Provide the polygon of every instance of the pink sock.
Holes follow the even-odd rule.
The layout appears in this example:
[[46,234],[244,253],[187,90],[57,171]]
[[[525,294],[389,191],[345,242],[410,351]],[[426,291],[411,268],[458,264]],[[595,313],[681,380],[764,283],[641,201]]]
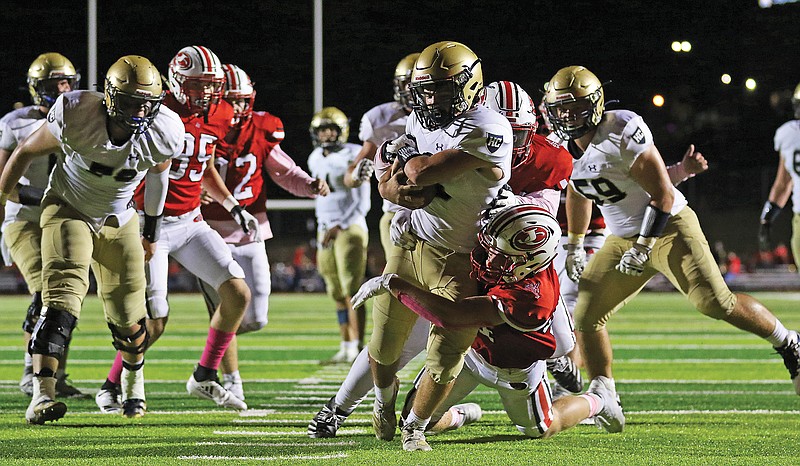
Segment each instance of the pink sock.
[[219,366],[221,360],[236,332],[226,332],[210,327],[209,330],[206,344],[202,355],[200,359],[199,364],[209,369],[216,370]]
[[115,384],[119,385],[121,382],[121,375],[123,367],[121,353],[118,351],[114,360],[111,367],[107,377],[109,381]]
[[590,406],[590,413],[589,417],[595,416],[601,409],[603,405],[601,400],[596,394],[592,393],[587,393],[578,396],[587,400]]

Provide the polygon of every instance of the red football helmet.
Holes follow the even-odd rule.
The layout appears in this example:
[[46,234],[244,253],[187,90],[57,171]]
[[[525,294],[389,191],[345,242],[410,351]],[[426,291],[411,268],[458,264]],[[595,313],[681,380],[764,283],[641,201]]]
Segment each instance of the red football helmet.
[[170,62],[168,74],[168,88],[178,102],[185,105],[192,113],[205,114],[210,113],[212,107],[219,103],[222,96],[225,77],[220,60],[211,50],[202,46],[187,46],[180,50]]
[[493,217],[479,233],[479,245],[473,250],[471,258],[473,268],[472,273],[476,278],[489,285],[517,282],[548,267],[555,257],[561,232],[558,222],[552,214],[541,207],[528,204],[522,204],[509,207]]
[[225,76],[225,89],[222,98],[232,105],[234,109],[234,117],[232,124],[236,125],[244,122],[251,118],[253,110],[254,101],[256,94],[253,84],[248,74],[238,66],[231,64],[222,65]]
[[532,98],[516,83],[508,81],[497,81],[486,86],[482,102],[487,107],[498,112],[507,118],[513,130],[512,168],[517,167],[527,159],[532,152],[533,139],[538,127],[536,111]]

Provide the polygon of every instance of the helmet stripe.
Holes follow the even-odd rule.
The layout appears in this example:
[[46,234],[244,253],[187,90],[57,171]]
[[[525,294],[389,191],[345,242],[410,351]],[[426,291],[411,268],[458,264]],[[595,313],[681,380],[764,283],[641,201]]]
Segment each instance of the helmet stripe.
[[510,110],[516,108],[517,95],[516,90],[514,83],[507,81],[502,81],[503,87],[503,91],[502,95],[506,98],[501,98],[505,103],[504,108]]
[[200,46],[193,46],[200,56],[202,60],[203,64],[204,71],[209,72],[213,72],[214,65],[214,61],[210,52],[206,47]]

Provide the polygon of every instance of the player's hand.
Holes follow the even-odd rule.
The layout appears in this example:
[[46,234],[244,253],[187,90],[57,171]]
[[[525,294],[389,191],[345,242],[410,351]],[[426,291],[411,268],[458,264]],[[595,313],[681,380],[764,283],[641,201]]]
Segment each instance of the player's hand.
[[374,172],[375,168],[374,162],[368,158],[364,158],[357,163],[354,168],[351,176],[355,187],[359,186],[365,182],[368,182]]
[[398,247],[408,250],[413,251],[416,246],[417,240],[411,231],[410,227],[411,215],[411,211],[406,209],[401,209],[393,217],[390,224],[390,237],[393,244]]
[[771,251],[771,223],[761,223],[759,227],[758,236],[759,251]]
[[374,277],[363,283],[359,289],[351,299],[351,302],[354,309],[364,305],[367,299],[386,293],[389,289],[389,281],[398,275],[390,273]]
[[399,158],[404,162],[417,154],[419,154],[414,136],[408,134],[404,134],[391,141],[386,141],[380,146],[379,154],[383,161],[390,164],[395,162]]
[[582,242],[580,243],[574,243],[566,244],[564,247],[567,251],[565,263],[566,272],[569,279],[577,283],[584,270],[587,259],[587,255]]
[[694,175],[702,173],[708,169],[708,163],[701,153],[695,150],[695,146],[691,143],[681,161],[681,163],[688,175]]
[[240,225],[243,231],[251,236],[255,241],[259,242],[261,241],[260,232],[260,228],[258,220],[251,214],[239,205],[237,205],[232,208],[230,212],[233,217]]
[[156,242],[151,242],[144,238],[142,238],[142,244],[144,252],[144,257],[146,264],[152,258],[156,250]]
[[645,265],[649,259],[651,248],[640,244],[635,244],[632,248],[625,252],[620,260],[619,264],[616,265],[616,270],[626,275],[639,276],[643,273]]
[[312,194],[322,196],[326,196],[330,193],[330,189],[328,183],[323,179],[318,178],[309,182],[309,188]]
[[413,186],[404,183],[406,178],[403,172],[399,171],[393,174],[387,170],[379,182],[379,192],[383,198],[393,203],[412,210],[423,207],[431,201],[425,194],[425,187]]
[[202,205],[207,205],[216,202],[213,198],[208,192],[207,190],[203,189],[202,189],[200,197],[200,201]]
[[323,237],[321,244],[322,248],[326,248],[330,247],[338,235],[342,230],[340,226],[336,225],[331,228],[326,230]]
[[504,210],[509,207],[517,205],[520,203],[510,186],[506,184],[499,191],[496,197],[491,202],[487,208],[482,213],[482,221],[487,222]]

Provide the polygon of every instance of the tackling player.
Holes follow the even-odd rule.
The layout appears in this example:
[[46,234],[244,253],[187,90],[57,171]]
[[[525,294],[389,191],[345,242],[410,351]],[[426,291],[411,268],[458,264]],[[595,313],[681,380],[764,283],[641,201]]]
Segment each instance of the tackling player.
[[[25,415],[28,423],[41,424],[64,417],[66,404],[55,400],[55,376],[59,358],[67,348],[89,286],[89,266],[94,271],[106,319],[121,357],[122,413],[130,418],[144,415],[145,402],[143,366],[148,337],[146,325],[144,257],[155,250],[159,234],[159,223],[152,220],[162,215],[170,160],[178,155],[183,145],[183,129],[179,117],[169,109],[159,107],[164,97],[159,71],[144,57],[130,55],[120,58],[106,73],[105,94],[89,91],[72,91],[59,96],[48,112],[47,123],[36,130],[15,149],[0,178],[0,205],[3,205],[32,160],[63,151],[52,172],[42,205],[42,310],[28,347],[33,356],[34,379],[33,396]],[[144,196],[144,209],[149,219],[140,238],[138,217],[129,203],[136,187],[146,177],[148,181]]]
[[[33,395],[33,373],[32,358],[27,349],[35,325],[39,317],[42,306],[41,255],[41,243],[42,231],[39,223],[42,210],[40,205],[51,169],[55,165],[56,153],[34,159],[16,187],[17,194],[11,196],[6,204],[5,217],[2,226],[3,243],[0,247],[7,265],[15,263],[23,276],[33,299],[27,310],[25,319],[22,325],[26,350],[23,374],[20,384],[21,391],[29,396]],[[59,53],[50,52],[39,55],[29,67],[27,75],[28,86],[33,104],[10,112],[0,119],[0,173],[7,162],[11,153],[30,134],[44,124],[49,109],[60,94],[73,90],[78,86],[79,76],[71,61]],[[59,397],[80,397],[85,396],[69,382],[65,372],[68,354],[67,350],[59,360],[56,374],[56,392]]]
[[349,168],[362,148],[358,145],[348,143],[349,125],[346,115],[335,107],[327,107],[314,114],[309,129],[314,148],[308,159],[308,166],[313,176],[327,181],[330,191],[329,196],[315,198],[315,213],[317,221],[317,261],[320,273],[325,281],[327,294],[335,301],[342,340],[339,351],[331,358],[331,362],[352,362],[360,352],[365,330],[365,309],[352,307],[351,297],[363,279],[366,267],[368,239],[366,216],[370,207],[370,184],[362,184],[350,189],[344,182]]
[[725,284],[695,214],[682,194],[673,185],[647,126],[639,115],[625,110],[605,111],[603,88],[596,76],[584,67],[572,66],[560,69],[549,82],[545,97],[550,120],[557,132],[568,141],[568,148],[575,159],[568,197],[568,219],[571,237],[580,237],[588,228],[592,201],[600,208],[611,234],[580,276],[579,295],[575,311],[575,320],[579,343],[591,382],[590,387],[602,385],[615,392],[611,369],[612,351],[606,325],[610,316],[636,295],[656,273],[661,272],[681,291],[700,312],[766,339],[783,357],[796,391],[800,395],[798,332],[787,330],[767,308],[750,296],[732,293]]
[[[226,186],[242,207],[247,209],[259,222],[260,239],[244,233],[239,222],[217,202],[202,205],[201,211],[206,222],[223,237],[236,261],[245,271],[245,280],[251,292],[251,300],[236,334],[261,330],[268,322],[268,301],[271,289],[270,270],[264,241],[273,237],[266,211],[266,175],[274,182],[295,196],[311,198],[328,195],[329,190],[326,181],[313,178],[300,168],[279,146],[284,137],[283,123],[279,118],[266,112],[252,110],[256,93],[249,75],[236,65],[226,64],[222,66],[226,77],[223,98],[235,109],[232,123],[225,137],[217,141],[215,159],[220,175],[225,181]],[[234,337],[220,364],[223,386],[244,401],[242,380],[239,372],[236,337]],[[219,296],[214,288],[200,280],[199,282],[211,315],[220,304]]]

